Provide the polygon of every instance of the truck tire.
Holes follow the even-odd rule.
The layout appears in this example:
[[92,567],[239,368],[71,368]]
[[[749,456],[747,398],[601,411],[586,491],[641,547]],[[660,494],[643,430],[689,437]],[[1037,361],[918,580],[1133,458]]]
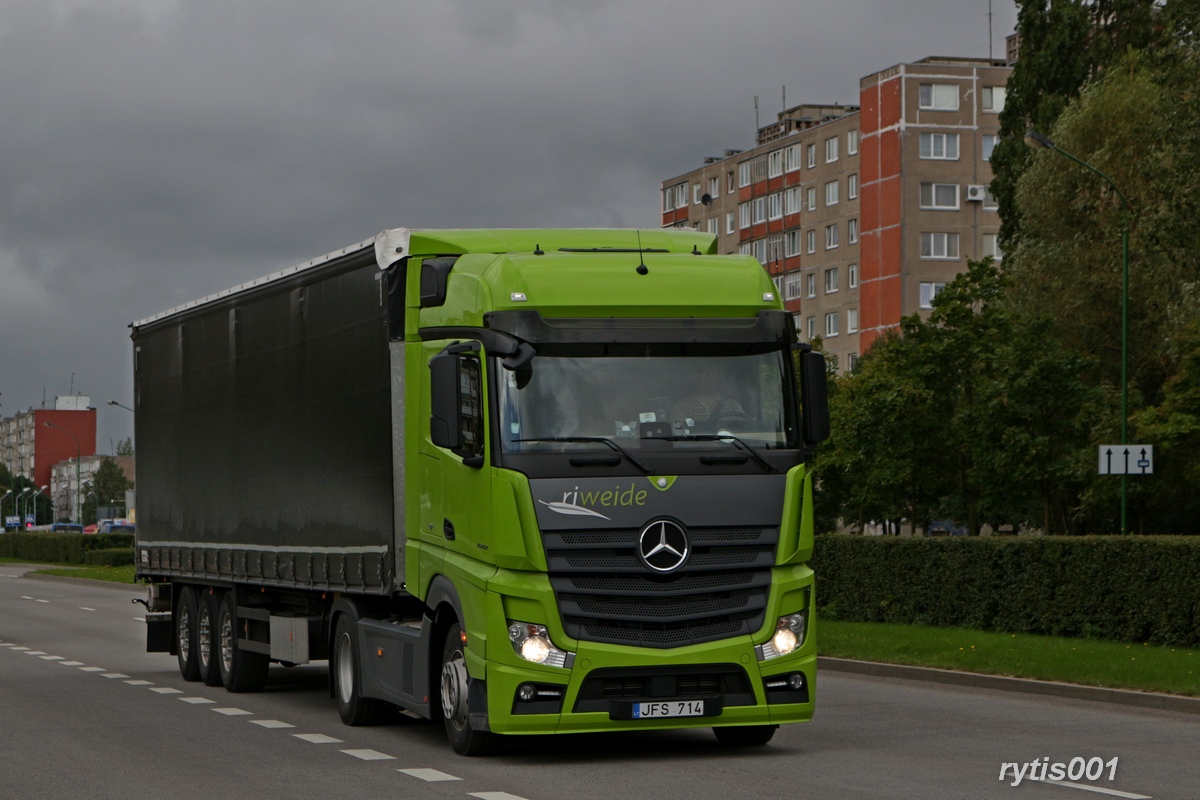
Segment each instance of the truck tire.
[[456,622],[448,630],[444,641],[440,682],[440,704],[448,740],[453,750],[459,755],[470,756],[486,755],[498,749],[499,740],[497,735],[487,731],[479,731],[471,728],[468,708],[469,678],[465,662],[464,649],[461,639],[461,626]]
[[386,711],[386,704],[381,700],[363,697],[361,690],[361,671],[355,622],[349,614],[340,614],[336,624],[330,666],[334,694],[342,722],[349,726],[361,726],[377,724],[381,721]]
[[184,586],[180,592],[174,614],[177,657],[180,673],[185,681],[194,682],[200,680],[197,652],[197,598],[195,590],[189,586]]
[[217,635],[218,653],[217,662],[222,683],[229,692],[238,693],[255,692],[261,690],[265,684],[270,662],[266,655],[247,651],[238,647],[238,622],[236,614],[235,591],[226,591],[220,600],[217,618]]
[[713,731],[718,741],[723,745],[731,747],[740,747],[759,746],[767,744],[773,737],[779,725],[757,725],[753,726],[736,726],[714,727]]
[[213,589],[204,589],[199,592],[197,603],[196,649],[199,679],[206,685],[215,687],[223,684],[217,661],[218,648],[217,639],[217,595]]

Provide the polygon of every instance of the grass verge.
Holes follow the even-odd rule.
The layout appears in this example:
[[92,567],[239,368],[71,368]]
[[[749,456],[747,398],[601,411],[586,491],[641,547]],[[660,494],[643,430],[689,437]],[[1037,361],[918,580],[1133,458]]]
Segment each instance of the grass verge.
[[958,628],[937,628],[876,623],[859,623],[820,619],[818,625],[818,648],[820,655],[869,661],[930,667],[1096,686],[1200,696],[1200,652],[1183,648],[970,630]]
[[[58,564],[46,569],[37,570],[36,573],[49,575],[81,578],[133,585],[135,576],[135,567],[131,565],[122,566],[76,565]],[[42,563],[9,558],[0,558],[0,564],[19,564]]]

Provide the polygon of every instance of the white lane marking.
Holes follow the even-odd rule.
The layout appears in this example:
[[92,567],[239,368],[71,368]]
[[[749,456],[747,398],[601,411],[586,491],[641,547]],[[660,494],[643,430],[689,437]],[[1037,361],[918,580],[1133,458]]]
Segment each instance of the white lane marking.
[[79,610],[82,610],[90,612],[95,612],[96,610],[95,608],[85,607],[79,607]]
[[154,684],[148,681],[137,679],[132,680],[128,680],[124,681],[126,684],[134,686],[150,686]]
[[160,694],[166,695],[183,694],[182,690],[168,687],[151,687],[150,691]]
[[46,651],[35,651],[26,649],[25,654],[29,656],[38,656],[47,655]]
[[105,672],[107,668],[100,667],[87,666],[78,668],[82,671],[89,672]]
[[370,749],[355,749],[353,750],[341,750],[342,753],[367,761],[380,760],[395,760],[394,756],[389,755]]
[[49,600],[41,599],[37,599],[35,602],[46,604],[49,604],[50,602]]
[[61,664],[59,665],[66,666],[77,667],[83,665],[83,662],[75,661],[62,661],[57,663]]
[[469,796],[477,798],[480,800],[524,800],[526,799],[506,792],[481,792],[477,793],[469,793]]
[[15,644],[6,642],[0,642],[0,647],[5,647],[12,648],[16,646]]
[[1153,800],[1148,796],[1093,786],[1064,781],[1046,780],[1041,780],[1040,782],[1088,791],[1123,798],[1130,800]]
[[41,656],[41,660],[54,661],[62,661],[63,657],[55,655],[45,655]]
[[33,601],[34,599],[33,597],[29,596],[21,596],[21,600],[22,599]]
[[102,674],[102,678],[103,677],[110,679],[126,679],[131,677],[125,674],[117,672],[109,672]]
[[216,701],[208,698],[200,697],[180,697],[182,698],[177,698],[183,702],[195,705],[210,704],[215,704]]
[[17,652],[30,650],[30,647],[18,646],[14,646],[10,649]]
[[222,708],[215,708],[210,710],[228,716],[252,715],[252,712],[237,708],[227,707]]
[[264,720],[252,720],[251,723],[265,728],[272,729],[294,728],[296,726],[277,720],[272,720],[266,719]]
[[322,734],[293,734],[295,737],[308,742],[316,744],[343,743],[343,740],[337,739],[333,737]]
[[452,781],[458,781],[463,779],[439,771],[435,769],[425,768],[417,769],[402,769],[397,771],[427,782]]
[[131,619],[135,621],[141,622],[145,622],[146,621],[144,617],[132,617]]

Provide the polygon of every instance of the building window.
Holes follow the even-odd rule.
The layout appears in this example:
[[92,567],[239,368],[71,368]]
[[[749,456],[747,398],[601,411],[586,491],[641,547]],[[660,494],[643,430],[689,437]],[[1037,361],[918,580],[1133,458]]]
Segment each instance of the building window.
[[802,209],[801,196],[799,187],[792,187],[784,191],[784,214],[789,215],[800,213]]
[[736,213],[732,211],[726,213],[725,217],[726,223],[726,227],[725,234],[734,234],[737,230],[737,226]]
[[732,170],[726,173],[726,182],[727,194],[733,194],[736,188],[735,178],[735,174]]
[[836,267],[825,270],[824,274],[825,294],[837,292],[839,287],[838,276],[838,270]]
[[920,157],[924,159],[945,160],[957,160],[959,156],[959,134],[935,133],[920,133]]
[[825,315],[825,338],[832,338],[839,335],[839,316],[837,312],[832,312]]
[[923,110],[957,110],[959,106],[959,87],[954,84],[921,84],[919,88],[919,107]]
[[816,252],[816,232],[814,228],[806,232],[806,249],[808,254],[812,254]]
[[738,252],[742,255],[753,255],[753,246],[749,243],[743,243],[739,244],[739,248]]
[[983,234],[982,241],[982,251],[981,255],[984,257],[991,257],[997,261],[1002,260],[1003,256],[998,243],[998,236],[995,234]]
[[847,355],[848,371],[853,372],[856,370],[859,362],[859,355],[855,353],[852,353]]
[[743,203],[738,206],[739,220],[739,228],[744,229],[751,227],[752,222],[751,213],[751,203]]
[[669,212],[674,210],[674,187],[673,187],[663,190],[663,207],[662,209],[664,213]]
[[838,247],[838,224],[834,224],[825,227],[825,249],[833,249]]
[[933,300],[944,288],[945,284],[941,282],[922,282],[920,285],[920,308],[925,309],[929,309],[933,307]]
[[776,150],[768,154],[768,177],[773,178],[781,176],[784,172],[784,160],[785,154],[783,150]]
[[982,107],[984,112],[999,113],[1003,110],[1005,101],[1006,91],[1004,87],[985,87],[982,88]]
[[816,298],[816,273],[814,272],[809,274],[806,276],[807,296],[809,298]]
[[797,335],[801,335],[802,331],[802,316],[798,313],[793,315],[793,322]]
[[773,234],[767,238],[766,243],[767,250],[766,255],[768,263],[777,263],[783,260],[784,238],[782,234]]
[[857,218],[848,219],[847,225],[848,229],[848,244],[855,244],[858,242],[859,234],[859,223]]
[[773,193],[768,198],[768,217],[772,220],[781,219],[783,216],[783,193]]
[[847,193],[848,199],[854,199],[858,197],[859,191],[859,177],[857,173],[852,173],[847,178]]
[[838,204],[839,200],[839,182],[835,180],[825,183],[825,205],[830,206]]
[[846,151],[848,155],[854,155],[858,153],[859,147],[859,130],[855,129],[846,133],[847,145]]
[[959,184],[923,182],[920,185],[920,206],[924,209],[957,210],[959,206]]
[[797,272],[790,272],[785,275],[785,282],[784,295],[787,300],[796,300],[800,298],[801,294],[801,273]]
[[959,255],[959,233],[934,232],[921,232],[921,257],[929,259],[957,259]]
[[719,234],[719,226],[720,220],[716,217],[707,219],[706,224],[707,233],[714,234]]
[[858,288],[858,283],[859,271],[857,263],[848,264],[848,288]]
[[767,253],[766,239],[761,239],[754,242],[753,254],[760,264],[764,265],[768,262]]
[[808,340],[814,339],[816,335],[816,316],[809,316],[806,321],[807,335]]
[[807,206],[809,211],[815,211],[817,207],[817,190],[814,185],[806,190],[807,200]]
[[832,137],[825,140],[825,157],[826,163],[837,162],[839,155],[839,137]]
[[684,183],[677,186],[677,197],[676,208],[686,208],[688,204],[687,193],[687,184]]
[[982,157],[983,161],[989,161],[998,142],[999,138],[997,135],[983,135],[982,140]]
[[800,230],[792,230],[785,233],[785,257],[800,256]]
[[739,164],[739,187],[746,187],[751,185],[751,161],[747,161]]
[[815,168],[816,164],[816,144],[808,144],[806,151],[806,162],[808,168]]
[[787,147],[785,153],[785,168],[787,172],[795,171],[801,169],[802,146],[798,144]]
[[708,193],[713,200],[719,196],[720,181],[719,177],[711,177],[708,182]]
[[998,209],[998,202],[991,190],[990,185],[987,185],[984,190],[984,199],[982,204],[984,209],[993,211]]
[[693,204],[697,205],[701,203],[701,194],[702,188],[700,183],[695,183],[697,184],[693,184]]
[[753,220],[754,224],[759,224],[766,221],[766,212],[767,210],[765,197],[759,197],[752,200],[753,212]]
[[847,333],[858,333],[858,308],[852,308],[847,310]]

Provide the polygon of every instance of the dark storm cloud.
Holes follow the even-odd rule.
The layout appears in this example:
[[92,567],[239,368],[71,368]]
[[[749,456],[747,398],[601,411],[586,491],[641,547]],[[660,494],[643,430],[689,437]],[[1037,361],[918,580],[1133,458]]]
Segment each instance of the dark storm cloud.
[[[6,416],[75,388],[102,408],[100,447],[130,432],[128,413],[103,407],[105,398],[130,402],[128,322],[398,226],[657,226],[659,181],[697,165],[704,156],[753,143],[755,93],[765,125],[782,106],[781,87],[787,85],[787,102],[856,102],[860,76],[925,54],[987,56],[987,0],[840,0],[715,2],[634,0],[475,2],[172,0],[7,0],[0,9],[0,244],[0,413]],[[1015,18],[1011,3],[995,0],[997,53]]]

